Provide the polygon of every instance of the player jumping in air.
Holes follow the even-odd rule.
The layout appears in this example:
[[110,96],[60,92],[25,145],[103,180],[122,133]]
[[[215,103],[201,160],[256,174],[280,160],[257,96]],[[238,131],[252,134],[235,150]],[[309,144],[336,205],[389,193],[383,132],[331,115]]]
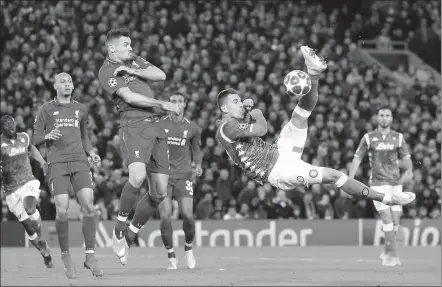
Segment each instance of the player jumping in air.
[[186,104],[184,96],[179,93],[175,93],[170,97],[170,101],[177,104],[180,109],[180,115],[171,113],[160,120],[159,124],[166,133],[169,150],[169,154],[170,172],[168,186],[168,196],[159,206],[161,221],[161,232],[164,245],[168,253],[169,263],[168,269],[177,269],[178,262],[173,249],[173,231],[171,222],[172,206],[172,198],[177,199],[180,212],[183,218],[183,229],[185,236],[185,257],[187,266],[191,269],[195,268],[196,262],[192,249],[192,245],[195,233],[195,224],[193,214],[193,197],[192,174],[192,159],[196,166],[195,174],[201,177],[202,171],[201,165],[202,157],[200,146],[201,133],[199,127],[184,117],[184,111]]
[[15,120],[10,115],[5,115],[0,119],[1,131],[1,147],[0,180],[1,192],[6,195],[6,202],[9,209],[24,227],[30,241],[35,248],[40,252],[43,257],[46,268],[52,268],[53,264],[48,245],[46,241],[42,236],[41,227],[41,219],[39,211],[37,209],[37,204],[40,193],[40,182],[33,177],[29,156],[39,162],[45,174],[47,170],[47,164],[35,146],[30,141],[29,136],[25,133],[17,133]]
[[[413,175],[413,169],[410,152],[403,136],[401,133],[391,130],[390,127],[393,117],[390,108],[381,108],[378,112],[378,125],[377,129],[364,135],[355,154],[349,173],[350,178],[354,177],[366,151],[368,151],[371,170],[369,184],[372,189],[380,193],[391,195],[404,192],[402,184],[411,179]],[[396,234],[399,229],[399,222],[402,212],[402,206],[398,205],[394,205],[390,206],[383,203],[374,201],[374,205],[380,216],[383,223],[383,230],[385,234],[385,247],[380,257],[383,266],[397,266],[401,265],[400,261],[396,253]],[[406,170],[401,177],[400,173],[399,158],[403,159],[403,163]]]
[[[139,229],[147,222],[160,202],[167,196],[167,190],[169,167],[166,136],[164,130],[160,130],[154,122],[161,117],[154,108],[160,108],[164,111],[179,113],[178,105],[172,103],[154,99],[154,95],[147,81],[165,81],[165,73],[142,58],[135,55],[132,51],[130,35],[126,29],[117,29],[108,32],[106,40],[108,55],[99,72],[99,81],[104,90],[110,94],[115,105],[120,114],[121,122],[119,134],[122,141],[122,153],[123,159],[129,170],[129,178],[121,194],[118,216],[113,235],[113,249],[122,264],[126,264],[128,252],[127,245],[131,243]],[[126,222],[128,215],[135,203],[137,196],[147,175],[149,183],[149,192],[138,202],[133,219],[128,229],[126,231]]]
[[[275,187],[284,190],[294,189],[298,185],[308,185],[322,183],[332,183],[347,193],[356,196],[361,196],[381,202],[387,205],[403,205],[412,202],[415,198],[415,194],[411,193],[387,194],[380,193],[349,177],[340,171],[330,168],[313,166],[301,160],[302,154],[307,136],[307,122],[310,115],[317,102],[318,96],[318,80],[320,75],[327,67],[326,63],[317,56],[314,51],[306,46],[302,46],[301,51],[306,63],[307,69],[312,81],[312,85],[310,93],[300,98],[298,104],[293,111],[291,119],[283,128],[276,144],[270,145],[259,138],[267,133],[267,123],[260,109],[253,109],[245,120],[246,111],[240,97],[234,89],[227,89],[220,92],[217,97],[217,104],[222,113],[221,124],[217,132],[216,137],[225,149],[232,160],[252,179],[260,183],[267,181]],[[250,117],[251,122],[247,122]]]
[[48,150],[47,159],[48,165],[48,184],[55,201],[56,209],[56,229],[66,276],[70,278],[76,278],[75,269],[69,251],[69,227],[68,223],[69,185],[72,185],[81,206],[83,215],[83,232],[86,249],[86,259],[83,267],[90,269],[94,276],[101,277],[103,272],[99,268],[94,254],[96,226],[94,202],[93,180],[87,156],[88,153],[94,163],[98,164],[101,159],[93,150],[88,135],[88,112],[87,107],[71,98],[74,87],[71,76],[66,73],[61,73],[55,76],[54,90],[58,93],[53,100],[44,104],[40,107],[34,125],[34,145],[45,143]]

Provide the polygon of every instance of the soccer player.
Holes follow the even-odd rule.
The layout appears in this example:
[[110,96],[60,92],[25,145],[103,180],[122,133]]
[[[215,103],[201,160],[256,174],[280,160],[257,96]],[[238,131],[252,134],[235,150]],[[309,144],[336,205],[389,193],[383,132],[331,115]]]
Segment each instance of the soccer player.
[[179,93],[175,93],[170,97],[170,101],[177,104],[180,109],[180,116],[173,113],[162,118],[159,123],[160,127],[166,132],[169,151],[169,156],[170,172],[166,199],[162,201],[159,207],[161,222],[160,226],[163,242],[168,254],[169,264],[168,269],[177,269],[178,262],[173,249],[173,231],[171,222],[172,206],[172,198],[177,199],[180,212],[183,218],[183,229],[185,236],[185,257],[187,266],[191,269],[195,268],[196,262],[192,249],[192,245],[195,234],[195,223],[193,215],[193,200],[192,171],[192,158],[195,165],[195,174],[200,177],[202,173],[201,163],[202,161],[202,154],[200,149],[201,133],[198,126],[184,117],[184,110],[186,106],[185,97]]
[[[356,152],[350,168],[349,177],[353,178],[366,152],[369,151],[369,160],[371,169],[369,182],[370,188],[380,193],[391,195],[404,192],[402,184],[411,179],[413,175],[413,169],[410,152],[402,134],[391,129],[390,127],[393,119],[392,112],[389,108],[381,108],[378,112],[377,116],[378,120],[378,126],[376,130],[365,134],[361,140]],[[383,230],[385,234],[385,247],[380,257],[383,266],[399,266],[401,263],[397,255],[396,246],[396,233],[399,227],[399,222],[402,212],[402,206],[398,205],[394,205],[390,206],[383,203],[374,201],[374,205],[380,216],[383,223]],[[403,159],[405,171],[401,177],[400,171],[399,159]]]
[[68,223],[69,185],[71,184],[82,208],[83,218],[83,233],[86,247],[84,267],[90,269],[93,275],[101,278],[102,272],[94,255],[96,226],[95,218],[93,180],[87,155],[89,155],[94,163],[98,164],[101,159],[93,150],[88,134],[88,112],[87,107],[71,98],[74,87],[71,76],[66,73],[61,73],[55,76],[54,88],[57,94],[53,100],[44,104],[40,107],[34,123],[34,144],[39,145],[45,143],[48,150],[47,156],[48,168],[48,184],[56,205],[56,227],[62,258],[65,268],[65,273],[68,278],[75,278],[76,274],[69,251],[69,228]]
[[[129,179],[121,193],[117,222],[113,232],[113,249],[122,264],[126,264],[128,252],[128,242],[124,239],[128,232],[129,245],[139,230],[149,219],[155,209],[167,195],[167,190],[169,167],[166,136],[164,130],[160,130],[154,123],[164,114],[158,114],[157,109],[179,113],[178,104],[154,99],[154,95],[147,81],[164,81],[166,76],[164,72],[140,57],[135,55],[132,50],[129,32],[124,29],[116,29],[108,32],[106,39],[107,57],[99,71],[99,80],[102,87],[111,97],[120,115],[121,121],[119,134],[122,141],[122,157],[129,170]],[[137,204],[132,222],[126,231],[126,223],[127,217],[135,203],[137,196],[147,175],[149,183],[149,192]]]
[[298,103],[293,112],[290,120],[283,128],[276,144],[270,145],[259,138],[267,133],[267,122],[259,108],[252,110],[247,117],[244,105],[238,93],[232,89],[227,89],[220,92],[217,97],[217,103],[222,115],[221,124],[217,131],[216,137],[234,162],[238,166],[252,179],[260,183],[267,181],[275,187],[284,190],[294,189],[298,185],[307,185],[322,183],[332,183],[347,193],[356,196],[361,196],[381,202],[387,205],[402,205],[410,203],[415,197],[414,193],[386,194],[380,193],[349,177],[340,171],[330,168],[313,166],[301,160],[302,153],[307,136],[307,122],[310,115],[317,102],[318,96],[318,80],[320,75],[327,67],[326,63],[317,56],[313,50],[306,46],[302,46],[301,50],[312,82],[311,92],[300,98]]
[[25,133],[17,133],[15,120],[10,115],[5,115],[0,119],[1,131],[1,149],[0,180],[1,192],[5,194],[6,203],[9,209],[24,227],[30,241],[35,248],[40,252],[43,257],[46,268],[52,268],[53,264],[48,245],[46,241],[42,236],[41,227],[41,219],[39,211],[37,209],[37,204],[40,193],[40,182],[34,178],[29,158],[29,155],[38,162],[46,175],[47,164],[35,146],[30,141],[29,136]]

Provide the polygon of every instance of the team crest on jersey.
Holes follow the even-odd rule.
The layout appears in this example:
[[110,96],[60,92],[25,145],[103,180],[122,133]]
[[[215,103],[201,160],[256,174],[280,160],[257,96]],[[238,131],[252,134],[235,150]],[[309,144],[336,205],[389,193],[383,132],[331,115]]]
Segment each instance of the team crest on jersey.
[[25,143],[25,139],[23,138],[22,138],[19,140],[23,143]]
[[135,152],[135,156],[136,158],[140,158],[140,155],[139,150],[136,150]]
[[75,118],[77,118],[78,120],[79,116],[79,110],[75,110]]
[[249,125],[245,123],[240,123],[238,127],[240,128],[238,129],[245,130],[246,130]]
[[108,84],[111,88],[115,88],[117,85],[117,80],[115,78],[111,78],[108,80]]
[[183,134],[183,138],[187,138],[188,130],[184,130]]

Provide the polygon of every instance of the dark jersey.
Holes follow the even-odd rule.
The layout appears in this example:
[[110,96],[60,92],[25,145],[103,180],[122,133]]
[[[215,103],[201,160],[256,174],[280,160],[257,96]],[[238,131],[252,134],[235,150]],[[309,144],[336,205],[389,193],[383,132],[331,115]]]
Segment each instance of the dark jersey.
[[127,103],[115,93],[121,88],[128,87],[133,92],[143,95],[150,98],[154,98],[153,92],[147,82],[135,76],[125,74],[114,76],[113,74],[116,68],[124,65],[131,68],[140,69],[148,68],[151,64],[142,58],[138,57],[130,63],[114,62],[107,57],[99,71],[99,82],[105,91],[110,94],[112,100],[118,111],[124,125],[134,122],[138,122],[148,117],[156,114],[154,108],[141,108],[133,106]]
[[[192,173],[192,152],[195,153],[195,145],[200,146],[201,133],[199,128],[195,123],[191,122],[185,118],[179,123],[173,122],[170,116],[165,116],[157,123],[166,134],[169,152],[170,178],[189,178]],[[194,161],[197,162],[195,159],[195,154],[193,154]]]
[[279,156],[278,147],[274,144],[270,145],[258,137],[245,137],[245,131],[253,126],[236,120],[232,120],[221,124],[216,134],[216,138],[224,148],[229,156],[234,162],[238,166],[252,179],[261,184],[266,181]]
[[56,128],[61,132],[62,136],[55,140],[47,141],[46,144],[48,149],[47,158],[48,164],[60,162],[77,161],[81,161],[88,162],[86,152],[92,151],[92,146],[88,137],[87,124],[88,126],[88,112],[87,107],[83,104],[72,100],[70,103],[64,104],[59,103],[57,98],[44,104],[40,107],[34,123],[34,131],[35,137],[40,137],[50,132]]
[[2,184],[6,194],[10,194],[28,182],[35,179],[32,173],[28,150],[30,143],[29,136],[25,133],[17,133],[17,137],[11,140],[6,138],[1,135],[1,168]]
[[411,156],[407,145],[402,134],[392,130],[387,134],[383,135],[379,130],[375,130],[364,135],[355,154],[356,157],[362,158],[367,150],[368,151],[370,166],[370,185],[374,186],[383,185],[398,185],[400,178],[399,158],[403,158]]

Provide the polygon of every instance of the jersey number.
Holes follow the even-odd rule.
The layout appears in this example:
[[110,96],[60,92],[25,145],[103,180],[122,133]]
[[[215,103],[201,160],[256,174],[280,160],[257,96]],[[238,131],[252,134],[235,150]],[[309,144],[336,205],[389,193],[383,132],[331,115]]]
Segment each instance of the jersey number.
[[193,182],[192,182],[188,180],[186,182],[186,190],[188,190],[190,195],[193,195]]

